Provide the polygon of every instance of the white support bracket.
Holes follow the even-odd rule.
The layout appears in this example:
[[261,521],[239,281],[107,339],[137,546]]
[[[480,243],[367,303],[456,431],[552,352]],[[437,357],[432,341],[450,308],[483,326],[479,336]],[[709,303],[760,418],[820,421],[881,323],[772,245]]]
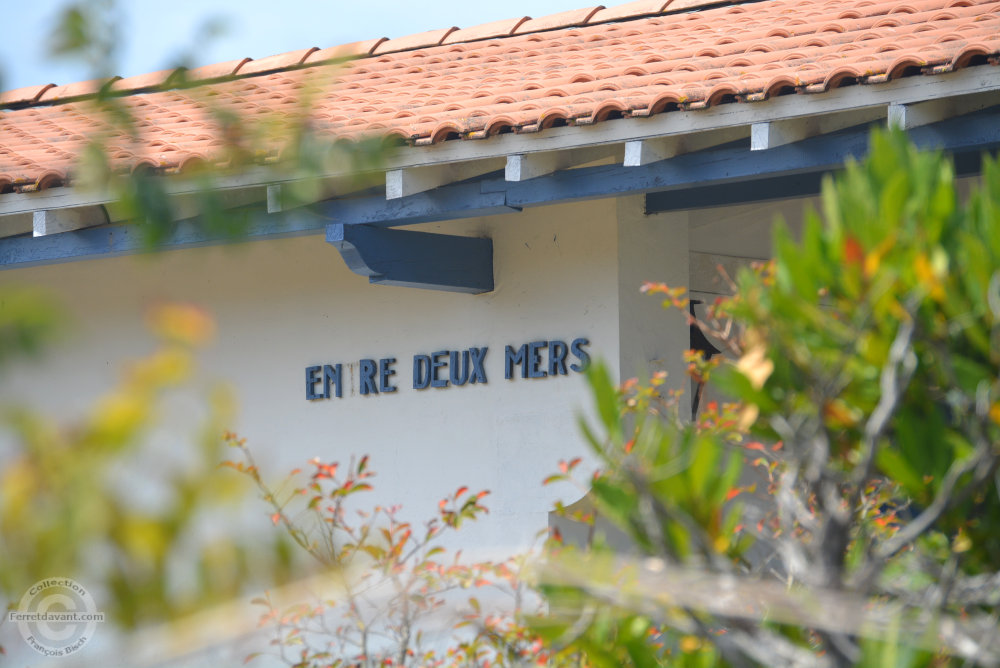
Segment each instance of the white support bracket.
[[281,192],[281,185],[269,185],[266,189],[266,209],[268,214],[278,213],[282,211]]
[[474,161],[419,167],[386,170],[386,200],[392,200],[427,191],[447,184],[468,179],[503,168],[502,159],[495,158]]
[[109,223],[108,216],[103,206],[91,206],[78,208],[41,210],[33,212],[32,225],[34,237],[38,237],[86,228]]
[[745,126],[737,126],[709,132],[704,132],[687,135],[677,135],[625,142],[624,167],[638,167],[686,153],[691,153],[745,138],[750,132]]
[[882,112],[877,107],[841,113],[751,124],[751,151],[765,150],[800,141],[812,137],[830,133],[846,128],[877,120],[882,117]]
[[993,92],[948,98],[937,99],[924,102],[909,104],[902,104],[892,103],[888,105],[887,116],[887,124],[891,127],[896,127],[907,130],[937,122],[953,117],[970,113],[992,106],[1000,104],[1000,96]]
[[591,148],[583,148],[527,154],[513,154],[506,157],[505,180],[511,182],[524,181],[565,169],[604,159],[615,154],[616,149],[615,145],[604,145]]

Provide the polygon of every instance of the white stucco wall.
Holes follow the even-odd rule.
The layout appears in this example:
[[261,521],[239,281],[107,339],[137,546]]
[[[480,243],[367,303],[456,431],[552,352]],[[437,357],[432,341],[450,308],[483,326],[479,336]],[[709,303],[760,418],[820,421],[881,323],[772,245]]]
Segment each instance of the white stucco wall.
[[[25,283],[50,289],[64,301],[75,321],[69,337],[39,364],[20,364],[3,378],[0,400],[18,399],[57,415],[80,414],[113,384],[124,360],[146,354],[154,345],[142,322],[148,306],[159,299],[195,302],[213,314],[219,331],[215,341],[202,355],[204,376],[229,381],[242,407],[234,428],[246,437],[264,469],[278,475],[315,457],[346,462],[352,455],[370,454],[377,475],[372,503],[402,502],[415,518],[431,515],[439,498],[460,486],[491,489],[489,519],[463,533],[472,546],[522,547],[544,526],[554,498],[572,496],[571,489],[542,488],[541,481],[561,459],[584,453],[575,417],[589,402],[583,378],[578,374],[540,379],[503,379],[503,347],[543,339],[590,339],[589,351],[616,364],[619,357],[619,268],[616,202],[604,200],[568,206],[540,208],[513,215],[423,227],[427,230],[491,235],[495,245],[496,291],[479,296],[370,285],[365,278],[349,273],[338,253],[319,236],[170,252],[154,257],[128,257],[77,262],[0,273],[0,283]],[[417,391],[410,386],[413,354],[489,345],[486,361],[489,384]],[[398,393],[379,396],[358,396],[357,360],[396,357]],[[343,362],[345,374],[344,398],[306,402],[303,371],[308,365]],[[175,422],[176,438],[186,438],[193,430]],[[259,520],[266,525],[265,508],[259,505]]]

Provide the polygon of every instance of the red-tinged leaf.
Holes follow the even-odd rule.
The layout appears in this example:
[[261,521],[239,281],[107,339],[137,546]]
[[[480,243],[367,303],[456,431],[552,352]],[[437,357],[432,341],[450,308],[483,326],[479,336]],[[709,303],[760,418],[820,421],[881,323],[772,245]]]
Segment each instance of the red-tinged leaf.
[[475,587],[479,588],[490,584],[490,581],[484,578],[477,578],[473,583]]
[[864,257],[864,250],[859,241],[855,238],[850,236],[845,239],[843,247],[844,260],[850,264],[860,264]]
[[563,474],[569,473],[568,472],[569,468],[567,462],[561,459],[558,463],[558,467]]
[[577,457],[569,461],[568,465],[570,470],[572,470],[581,463],[582,459],[581,457]]
[[624,450],[626,454],[631,453],[634,447],[635,443],[635,439],[631,439],[624,444]]
[[559,474],[552,474],[544,479],[542,484],[547,485],[554,482],[566,480],[566,476]]
[[783,447],[783,441],[779,441],[774,445],[772,446],[771,450],[774,451],[778,451],[782,449]]
[[464,486],[462,486],[456,491],[455,496],[456,499],[460,497],[468,492],[468,487]]
[[367,467],[369,459],[369,455],[364,455],[361,459],[358,466],[358,473],[364,472]]
[[762,443],[758,442],[751,442],[746,444],[746,449],[748,450],[761,451],[766,450]]
[[277,512],[271,515],[271,520],[274,525],[278,524],[281,518],[281,514]]
[[446,507],[447,503],[447,499],[443,499],[439,501],[439,508],[443,510]]
[[297,475],[302,472],[300,468],[296,468],[292,470],[289,475],[292,476]]
[[[244,665],[249,663],[257,657],[261,656],[262,652],[255,652],[250,654],[246,657],[244,661]],[[0,653],[2,653],[2,648],[0,648]]]
[[489,490],[481,490],[476,496],[476,501],[480,500],[491,493],[490,492]]
[[731,500],[740,494],[744,491],[742,488],[737,487],[729,490],[726,496],[726,502]]
[[738,534],[738,533],[742,532],[743,528],[744,528],[742,524],[738,524],[734,527],[733,532],[734,534]]
[[644,282],[640,288],[640,293],[646,293],[653,294],[666,292],[668,289],[665,283]]

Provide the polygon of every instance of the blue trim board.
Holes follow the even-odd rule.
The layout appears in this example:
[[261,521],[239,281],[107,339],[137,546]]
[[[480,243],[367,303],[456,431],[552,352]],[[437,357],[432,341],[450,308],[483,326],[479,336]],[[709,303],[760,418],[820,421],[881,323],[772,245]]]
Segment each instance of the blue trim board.
[[[868,151],[869,128],[865,125],[762,151],[751,151],[745,146],[726,146],[676,157],[637,167],[614,165],[569,169],[521,182],[508,182],[496,177],[457,186],[447,186],[394,201],[390,206],[382,197],[360,198],[349,202],[331,201],[321,205],[326,215],[344,225],[363,224],[398,226],[456,217],[451,203],[457,198],[466,206],[471,202],[492,202],[503,212],[526,207],[632,194],[673,191],[741,183],[753,183],[767,178],[780,189],[782,179],[811,174],[823,174],[840,168],[849,157],[862,158]],[[911,138],[919,147],[941,149],[953,153],[994,150],[1000,145],[1000,113],[994,110],[950,119],[908,131]],[[804,188],[809,179],[793,179],[788,183]],[[743,192],[753,192],[748,186]]]
[[228,232],[208,229],[196,219],[175,222],[158,243],[151,247],[144,230],[136,224],[123,224],[90,228],[38,237],[24,236],[0,239],[0,269],[6,269],[67,262],[90,257],[113,257],[152,251],[171,250],[224,244],[247,240],[274,239],[323,233],[329,221],[319,218],[305,209],[276,214],[267,214],[259,211],[247,212],[247,221]]
[[[495,174],[388,201],[381,195],[327,201],[306,209],[278,214],[254,213],[241,239],[252,240],[319,233],[331,222],[345,226],[390,227],[515,212],[525,207],[633,194],[661,193],[652,198],[652,210],[738,203],[791,195],[812,194],[817,176],[840,168],[848,157],[861,157],[868,152],[869,127],[861,126],[762,151],[751,151],[744,145],[728,145],[636,167],[611,165],[563,170],[521,182],[508,182]],[[0,239],[0,265],[6,268],[67,261],[92,256],[116,256],[148,250],[142,236],[128,226],[113,226],[63,233],[39,238],[19,237]],[[920,147],[942,149],[956,155],[996,150],[1000,145],[1000,112],[997,107],[910,130],[910,138]],[[233,237],[206,231],[194,220],[177,223],[158,247],[168,249],[227,243]],[[729,201],[716,197],[720,192],[732,192]]]
[[326,240],[339,250],[345,262],[354,273],[369,277],[369,283],[477,294],[492,291],[494,286],[492,241],[487,239],[358,225],[330,224],[327,229]]
[[387,200],[384,195],[328,201],[315,206],[327,219],[345,224],[396,226],[518,212],[520,208],[508,204],[506,194],[502,190],[490,191],[484,189],[482,185],[486,181],[480,180],[442,187],[397,199]]

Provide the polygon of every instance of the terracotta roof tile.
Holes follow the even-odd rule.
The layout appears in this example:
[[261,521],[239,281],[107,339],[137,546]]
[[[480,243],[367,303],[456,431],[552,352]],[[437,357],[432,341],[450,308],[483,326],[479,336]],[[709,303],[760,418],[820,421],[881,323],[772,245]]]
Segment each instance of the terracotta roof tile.
[[210,80],[232,76],[236,74],[246,63],[251,62],[251,58],[243,58],[199,67],[187,71],[186,76],[187,80],[193,82]]
[[0,93],[0,105],[12,105],[36,102],[41,96],[45,92],[51,88],[55,87],[55,84],[50,83],[46,84],[26,87]]
[[731,4],[730,0],[672,0],[669,10],[673,12],[720,5],[721,4]]
[[180,78],[185,71],[183,68],[174,68],[125,78],[114,81],[111,85],[110,90],[116,92],[126,92],[159,87],[169,85],[169,83]]
[[599,10],[588,19],[588,23],[596,23],[633,18],[653,14],[657,14],[666,10],[671,3],[671,0],[637,0],[635,1]]
[[303,49],[267,57],[261,59],[253,60],[243,65],[239,70],[239,74],[244,75],[256,74],[283,69],[300,65],[314,52],[319,50],[318,47],[312,47],[307,49]]
[[568,11],[554,14],[524,22],[516,29],[515,34],[520,34],[583,25],[604,7],[598,6]]
[[434,30],[417,34],[388,40],[378,45],[372,52],[373,55],[416,49],[440,45],[447,36],[458,30],[457,26],[444,29]]
[[511,35],[524,23],[531,18],[526,16],[517,18],[497,21],[469,28],[456,30],[446,37],[442,44],[449,44],[461,42],[466,42],[498,37],[503,37]]
[[116,81],[121,79],[119,76],[106,79],[98,79],[56,86],[48,88],[39,96],[38,101],[45,102],[51,102],[93,95]]
[[[590,8],[534,20],[516,19],[461,30],[447,29],[391,40],[378,39],[330,49],[298,51],[256,61],[238,60],[186,71],[188,82],[213,82],[171,91],[173,72],[165,71],[114,82],[110,88],[134,114],[143,138],[138,142],[113,133],[108,155],[115,168],[183,171],[195,164],[224,162],[232,131],[221,128],[209,104],[249,119],[270,120],[297,108],[305,82],[323,87],[311,109],[313,129],[330,140],[371,135],[402,138],[421,145],[456,139],[480,139],[510,131],[530,133],[561,125],[611,122],[618,117],[656,115],[678,109],[695,110],[735,101],[756,102],[790,92],[818,93],[858,82],[874,84],[918,73],[937,74],[996,60],[1000,50],[1000,0],[768,0],[741,5],[695,0],[642,0],[608,10]],[[74,163],[90,136],[112,130],[79,96],[97,91],[106,81],[21,89],[0,95],[0,190],[34,189],[72,181]],[[266,161],[279,157],[283,139],[276,136],[260,157]],[[352,58],[349,62],[328,64],[330,60]]]
[[336,60],[371,55],[378,46],[384,42],[388,41],[388,38],[383,37],[375,39],[362,41],[313,51],[305,57],[304,62],[309,63],[318,63],[330,60]]

